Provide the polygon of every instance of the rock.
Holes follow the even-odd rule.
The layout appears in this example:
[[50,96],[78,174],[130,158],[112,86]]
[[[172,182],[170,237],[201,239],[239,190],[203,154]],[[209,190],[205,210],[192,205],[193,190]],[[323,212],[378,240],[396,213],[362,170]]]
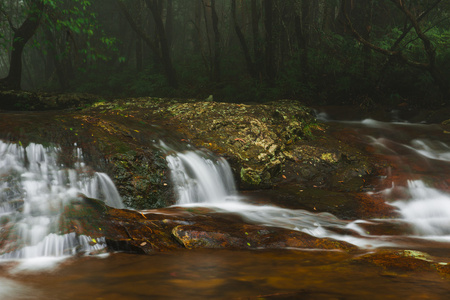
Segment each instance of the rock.
[[[380,162],[370,158],[364,150],[354,146],[347,132],[340,132],[316,121],[309,108],[297,101],[283,100],[271,103],[253,105],[173,99],[147,98],[135,98],[98,102],[83,110],[67,113],[29,114],[22,120],[19,116],[6,114],[1,125],[5,127],[3,131],[8,132],[8,139],[14,138],[24,143],[28,141],[41,143],[56,142],[65,149],[65,161],[69,167],[73,162],[72,151],[74,144],[83,148],[87,165],[105,172],[114,180],[127,206],[140,209],[161,207],[173,204],[174,200],[164,155],[157,146],[160,139],[176,149],[186,149],[186,142],[201,148],[206,148],[226,158],[230,164],[241,190],[267,188],[294,184],[304,188],[320,187],[335,191],[363,191],[368,176],[375,174],[380,167]],[[68,94],[67,99],[82,99]]]
[[380,250],[373,253],[366,254],[353,259],[353,263],[368,263],[383,267],[387,274],[394,275],[398,272],[400,273],[407,272],[438,272],[441,274],[450,275],[450,264],[446,262],[435,261],[433,257],[423,252],[415,250]]
[[250,225],[236,224],[232,230],[224,230],[219,226],[214,227],[206,225],[180,225],[172,229],[172,233],[179,242],[189,249],[198,248],[220,248],[243,249],[247,248],[258,249],[281,249],[288,248],[311,249],[328,249],[326,250],[336,249],[348,251],[353,251],[357,249],[356,247],[347,243],[324,238],[324,239],[316,238],[302,232],[289,230],[278,228],[270,228],[262,226]]
[[246,224],[239,215],[213,212],[207,209],[198,209],[169,208],[161,210],[139,212],[131,210],[110,208],[98,200],[86,198],[81,202],[74,203],[66,207],[60,223],[64,233],[75,231],[78,235],[87,235],[94,239],[104,237],[110,251],[121,251],[133,253],[147,254],[157,251],[167,251],[182,248],[192,249],[201,248],[256,249],[279,249],[290,248],[313,249],[335,249],[347,251],[356,251],[357,247],[347,243],[326,238],[317,238],[302,232],[280,228]]
[[326,126],[317,122],[309,109],[297,101],[283,100],[266,104],[253,105],[211,102],[198,102],[187,100],[143,98],[112,102],[105,102],[95,106],[95,110],[109,110],[124,109],[135,116],[139,116],[149,122],[159,119],[166,127],[175,129],[187,140],[201,148],[206,148],[226,158],[230,163],[242,189],[270,187],[289,182],[294,182],[306,185],[316,185],[332,187],[343,185],[339,182],[348,182],[356,178],[359,184],[351,189],[358,189],[364,184],[362,177],[375,172],[374,163],[363,151],[334,136],[336,132],[329,132]]

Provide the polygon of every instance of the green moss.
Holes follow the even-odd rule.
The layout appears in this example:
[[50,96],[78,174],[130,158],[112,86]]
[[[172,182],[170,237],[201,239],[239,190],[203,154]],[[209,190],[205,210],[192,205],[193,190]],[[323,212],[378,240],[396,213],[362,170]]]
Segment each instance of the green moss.
[[262,181],[260,174],[260,172],[258,172],[250,168],[241,168],[240,175],[241,180],[245,183],[248,184],[256,186],[260,184]]

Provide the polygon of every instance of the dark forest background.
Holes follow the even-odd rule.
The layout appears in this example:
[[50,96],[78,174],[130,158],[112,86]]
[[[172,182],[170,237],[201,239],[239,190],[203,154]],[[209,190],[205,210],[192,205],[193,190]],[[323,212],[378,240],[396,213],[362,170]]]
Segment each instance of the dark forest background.
[[153,96],[207,99],[212,94],[215,101],[244,102],[260,102],[285,98],[305,100],[315,104],[355,104],[368,108],[377,104],[424,106],[450,104],[450,0],[90,0],[1,0],[0,6],[0,88],[38,91],[83,92],[115,97]]

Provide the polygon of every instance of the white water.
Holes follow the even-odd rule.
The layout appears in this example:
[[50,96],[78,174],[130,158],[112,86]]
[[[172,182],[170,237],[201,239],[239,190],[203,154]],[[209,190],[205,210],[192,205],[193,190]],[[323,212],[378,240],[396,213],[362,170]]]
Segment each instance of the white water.
[[419,236],[423,236],[440,240],[450,240],[450,195],[434,188],[428,187],[422,180],[408,181],[408,188],[411,198],[409,201],[396,201],[393,205],[397,206],[406,221],[414,225],[415,234]]
[[375,240],[369,237],[354,238],[350,236],[339,236],[324,228],[329,226],[343,228],[352,228],[356,226],[351,222],[341,220],[329,213],[314,213],[303,210],[288,209],[267,205],[253,205],[245,202],[245,198],[237,194],[231,169],[226,160],[198,150],[193,151],[177,152],[171,150],[166,159],[171,172],[171,177],[178,196],[177,206],[199,206],[212,208],[217,211],[237,213],[249,222],[262,225],[280,227],[304,232],[317,237],[331,237],[349,242],[361,247],[390,246],[394,244],[381,240]]
[[205,203],[220,203],[224,201],[235,199],[236,195],[236,190],[232,172],[230,167],[225,159],[213,157],[211,154],[199,151],[189,151],[182,153],[174,153],[165,157],[171,170],[171,176],[178,198],[178,204]]
[[58,223],[60,215],[65,205],[75,200],[80,202],[82,194],[88,197],[104,200],[108,205],[119,208],[123,207],[122,201],[112,181],[106,174],[95,172],[85,165],[81,149],[77,148],[75,153],[76,160],[74,169],[68,168],[57,161],[61,150],[57,147],[47,147],[37,144],[31,144],[26,147],[0,141],[0,217],[5,228],[13,228],[9,231],[14,245],[6,244],[0,251],[0,259],[13,259],[51,257],[59,257],[71,255],[81,251],[88,252],[100,249],[106,246],[104,240],[100,239],[94,247],[89,244],[90,238],[86,236],[78,236],[74,233],[61,235]]
[[[173,181],[179,197],[178,205],[189,206],[207,206],[222,211],[238,213],[251,222],[271,226],[276,226],[305,232],[318,237],[330,237],[349,242],[361,247],[395,246],[395,239],[389,236],[375,236],[368,234],[364,227],[359,226],[372,222],[369,220],[343,221],[328,213],[312,213],[307,211],[286,209],[273,206],[257,206],[248,204],[242,201],[242,197],[237,196],[232,180],[230,168],[224,159],[215,159],[209,155],[206,159],[200,151],[186,151],[182,153],[173,152],[167,158],[171,172]],[[408,197],[395,199],[392,204],[397,208],[403,218],[392,222],[404,222],[410,224],[414,233],[413,237],[450,242],[450,194],[428,185],[421,180],[410,180],[407,186],[401,188]],[[442,161],[444,163],[450,162],[450,147],[442,142],[431,141],[424,139],[411,139],[409,145],[404,143],[383,137],[370,137],[372,144],[380,149],[382,153],[397,154],[398,148],[409,150],[408,155],[415,155],[424,160],[429,159]],[[397,130],[399,126],[427,126],[422,124],[388,123],[371,120],[367,120],[354,124],[359,124],[376,129],[380,132]],[[327,230],[330,226],[335,228],[348,229],[358,233],[359,237],[337,234]],[[391,199],[393,194],[391,189],[382,192],[387,199]],[[390,220],[381,220],[386,223]]]
[[[406,195],[390,204],[398,208],[404,220],[412,226],[415,236],[430,239],[441,241],[450,241],[450,194],[436,187],[431,186],[421,179],[408,180],[407,185],[402,187],[396,187],[393,182],[393,187],[382,192],[390,199],[396,188],[401,189]],[[428,138],[412,138],[407,142],[402,142],[382,137],[376,137],[371,136],[372,145],[379,148],[382,152],[397,155],[401,162],[402,156],[413,157],[421,161],[432,170],[434,165],[447,166],[450,162],[450,146],[441,141],[432,140]],[[383,128],[388,132],[392,132],[399,129],[394,124],[370,120],[363,120],[362,124],[373,127],[379,128]],[[401,123],[400,126],[415,126],[420,130],[425,131],[440,130],[438,126],[432,125]],[[446,177],[440,180],[445,181]]]

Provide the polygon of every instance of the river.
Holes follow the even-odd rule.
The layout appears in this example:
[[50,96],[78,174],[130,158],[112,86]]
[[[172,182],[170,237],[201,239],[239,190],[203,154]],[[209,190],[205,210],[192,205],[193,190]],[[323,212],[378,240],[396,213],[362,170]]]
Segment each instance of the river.
[[[225,160],[193,150],[178,153],[174,151],[166,157],[171,168],[179,200],[178,206],[205,206],[218,211],[238,214],[250,223],[281,227],[302,231],[318,237],[330,237],[357,245],[362,251],[354,252],[288,249],[278,250],[221,250],[213,249],[185,250],[157,253],[148,256],[120,253],[113,253],[87,256],[76,254],[80,246],[93,250],[81,239],[73,239],[62,251],[73,255],[34,254],[30,256],[20,251],[4,258],[0,265],[0,299],[334,299],[447,299],[450,294],[449,272],[438,272],[439,268],[448,268],[450,261],[450,177],[450,135],[437,125],[413,124],[402,122],[381,122],[368,119],[361,121],[328,121],[336,131],[346,131],[348,136],[362,144],[376,156],[391,162],[383,175],[373,179],[373,189],[367,192],[368,196],[381,197],[398,211],[398,218],[361,220],[341,220],[328,213],[317,213],[304,210],[283,208],[270,205],[257,205],[237,192]],[[51,163],[54,152],[59,150],[33,145],[25,154],[36,158],[35,168],[31,158],[25,163],[20,160],[22,155],[18,149],[2,150],[2,169],[11,168],[23,178],[24,187],[15,190],[3,187],[3,197],[26,189],[24,208],[16,223],[32,229],[26,236],[39,232],[41,239],[53,234],[50,225],[55,214],[55,198],[77,198],[80,191],[92,197],[100,197],[96,187],[103,188],[101,182],[108,181],[101,172],[92,177],[97,181],[91,182],[79,174],[94,173],[64,170],[67,177],[62,177],[61,170],[43,166],[43,162]],[[2,216],[9,215],[13,208],[2,205]],[[106,196],[106,200],[113,198],[109,205],[120,207],[115,196]],[[253,194],[253,198],[271,197],[262,192]],[[30,247],[40,247],[40,241],[30,241]],[[77,169],[87,169],[80,159]],[[396,249],[402,253],[395,257],[395,252],[382,251]],[[43,192],[52,196],[41,200]]]

